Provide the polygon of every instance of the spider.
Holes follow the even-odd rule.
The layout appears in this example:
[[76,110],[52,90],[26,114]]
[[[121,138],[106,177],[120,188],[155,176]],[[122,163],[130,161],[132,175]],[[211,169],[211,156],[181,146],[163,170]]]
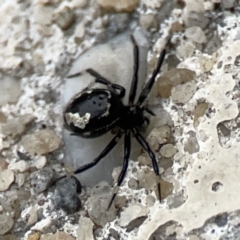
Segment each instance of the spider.
[[[68,78],[79,76],[84,72],[86,72],[95,78],[95,81],[89,86],[79,93],[75,95],[65,108],[64,113],[64,119],[65,127],[75,135],[85,138],[94,138],[102,135],[114,129],[118,129],[113,138],[98,156],[93,161],[82,166],[75,170],[73,174],[78,174],[87,170],[93,167],[113,149],[124,134],[124,158],[122,168],[108,206],[108,210],[110,208],[116,196],[119,187],[122,183],[128,167],[131,148],[131,134],[133,135],[143,148],[149,155],[152,161],[152,165],[156,176],[158,196],[160,203],[161,201],[161,195],[160,176],[159,169],[155,155],[147,142],[138,130],[145,122],[149,124],[149,119],[144,114],[144,112],[154,115],[144,104],[145,101],[153,85],[163,63],[166,51],[164,49],[159,57],[157,65],[151,77],[142,90],[137,100],[136,99],[136,94],[138,82],[139,58],[139,48],[136,43],[134,38],[131,35],[131,39],[133,43],[134,63],[134,69],[130,91],[128,101],[128,105],[124,105],[122,100],[125,95],[125,88],[117,84],[114,84],[94,70],[90,68],[75,74],[69,75]],[[106,86],[104,88],[90,88],[94,83],[99,83]]]

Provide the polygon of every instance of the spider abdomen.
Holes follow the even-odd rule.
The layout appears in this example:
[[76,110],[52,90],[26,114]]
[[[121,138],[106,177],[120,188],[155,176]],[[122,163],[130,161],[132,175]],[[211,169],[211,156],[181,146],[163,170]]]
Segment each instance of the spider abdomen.
[[64,116],[64,120],[65,124],[69,130],[82,137],[89,138],[96,137],[102,135],[110,130],[116,126],[120,118],[121,110],[125,108],[118,96],[113,92],[107,89],[91,89],[82,92],[74,97],[71,101],[66,108]]

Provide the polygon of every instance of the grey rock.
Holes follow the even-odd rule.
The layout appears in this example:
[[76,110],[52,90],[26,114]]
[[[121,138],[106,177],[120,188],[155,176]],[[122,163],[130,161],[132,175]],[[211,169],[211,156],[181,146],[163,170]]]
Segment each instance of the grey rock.
[[117,213],[114,205],[113,203],[109,210],[107,210],[110,199],[112,195],[112,191],[110,187],[107,182],[100,182],[99,184],[92,188],[91,195],[88,206],[89,212],[88,210],[89,216],[97,225],[103,226],[108,222],[113,221],[115,218]]
[[36,193],[38,193],[42,192],[47,189],[53,176],[53,171],[49,168],[44,168],[40,170],[35,172],[31,173],[30,178],[31,185]]
[[2,213],[1,215],[0,213],[0,235],[3,235],[7,233],[13,226],[14,222],[12,218],[8,215],[6,213]]

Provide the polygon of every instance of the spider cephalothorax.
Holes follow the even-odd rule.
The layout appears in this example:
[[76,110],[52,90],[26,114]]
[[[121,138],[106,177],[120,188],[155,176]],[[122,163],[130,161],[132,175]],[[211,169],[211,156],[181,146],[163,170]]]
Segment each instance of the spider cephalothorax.
[[[107,88],[101,88],[93,89],[89,87],[85,89],[81,92],[74,96],[64,111],[64,118],[65,126],[75,135],[86,138],[94,138],[106,133],[111,130],[118,129],[113,138],[103,151],[91,162],[77,169],[74,174],[80,173],[94,166],[112,150],[124,133],[124,157],[123,166],[117,182],[117,187],[120,186],[124,178],[128,165],[131,147],[131,134],[133,135],[149,155],[152,161],[153,168],[157,177],[157,181],[159,198],[161,200],[160,182],[159,175],[159,170],[156,158],[153,152],[146,141],[137,129],[142,126],[144,122],[149,122],[148,118],[144,116],[144,112],[146,111],[151,114],[153,113],[143,106],[143,105],[155,81],[156,76],[159,72],[165,56],[165,49],[161,54],[158,61],[157,66],[150,79],[146,84],[136,101],[135,102],[138,79],[139,57],[139,49],[132,37],[134,48],[134,72],[129,96],[128,105],[123,104],[122,99],[125,95],[125,91],[124,87],[112,83],[104,77],[92,69],[84,70],[95,78],[95,83],[102,83]],[[110,207],[116,195],[116,189],[109,204]],[[71,77],[75,77],[82,74],[82,72],[68,76]]]

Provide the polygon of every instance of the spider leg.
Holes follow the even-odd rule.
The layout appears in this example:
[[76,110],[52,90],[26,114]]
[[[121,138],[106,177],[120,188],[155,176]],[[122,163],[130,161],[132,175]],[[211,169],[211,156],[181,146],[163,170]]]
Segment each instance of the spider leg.
[[[107,79],[94,70],[90,68],[85,70],[68,76],[68,78],[71,78],[81,76],[86,72],[90,74],[92,76],[96,78],[94,82],[89,84],[89,85],[86,89],[90,88],[91,87],[96,83],[100,83],[105,85],[110,89],[115,92],[115,94],[119,96],[121,98],[125,96],[125,88],[117,84],[114,84],[112,83]],[[115,91],[118,90],[119,90],[119,93]]]
[[144,120],[147,124],[148,126],[150,123],[150,122],[149,118],[145,117],[144,116]]
[[134,69],[132,81],[131,87],[129,95],[129,105],[132,105],[134,102],[136,94],[138,81],[138,77],[139,61],[139,49],[133,36],[131,34],[131,39],[134,46]]
[[140,144],[149,155],[152,161],[153,168],[156,175],[157,188],[159,201],[161,202],[161,191],[160,178],[159,168],[157,162],[155,155],[151,149],[149,145],[136,128],[133,128],[132,131],[135,137]]
[[154,113],[149,109],[145,106],[141,108],[148,113],[153,116],[155,116],[155,113]]
[[[114,148],[120,139],[122,135],[122,133],[123,132],[119,131],[118,132],[110,142],[100,154],[99,156],[95,158],[92,162],[86,164],[80,167],[76,170],[75,169],[74,174],[78,174],[87,170],[93,167],[103,158]],[[54,183],[61,179],[65,178],[68,176],[66,175],[63,176],[55,180]]]
[[131,144],[130,131],[128,130],[125,131],[124,144],[124,159],[122,169],[118,178],[117,184],[114,189],[112,196],[107,209],[109,209],[111,206],[117,194],[118,189],[119,187],[122,183],[124,179],[128,166],[130,154],[131,148]]
[[138,99],[137,104],[138,105],[140,106],[145,100],[147,97],[149,93],[152,88],[155,81],[155,79],[159,72],[163,63],[166,52],[165,48],[161,53],[159,58],[158,61],[157,66],[153,72],[152,76],[151,77],[143,89]]

